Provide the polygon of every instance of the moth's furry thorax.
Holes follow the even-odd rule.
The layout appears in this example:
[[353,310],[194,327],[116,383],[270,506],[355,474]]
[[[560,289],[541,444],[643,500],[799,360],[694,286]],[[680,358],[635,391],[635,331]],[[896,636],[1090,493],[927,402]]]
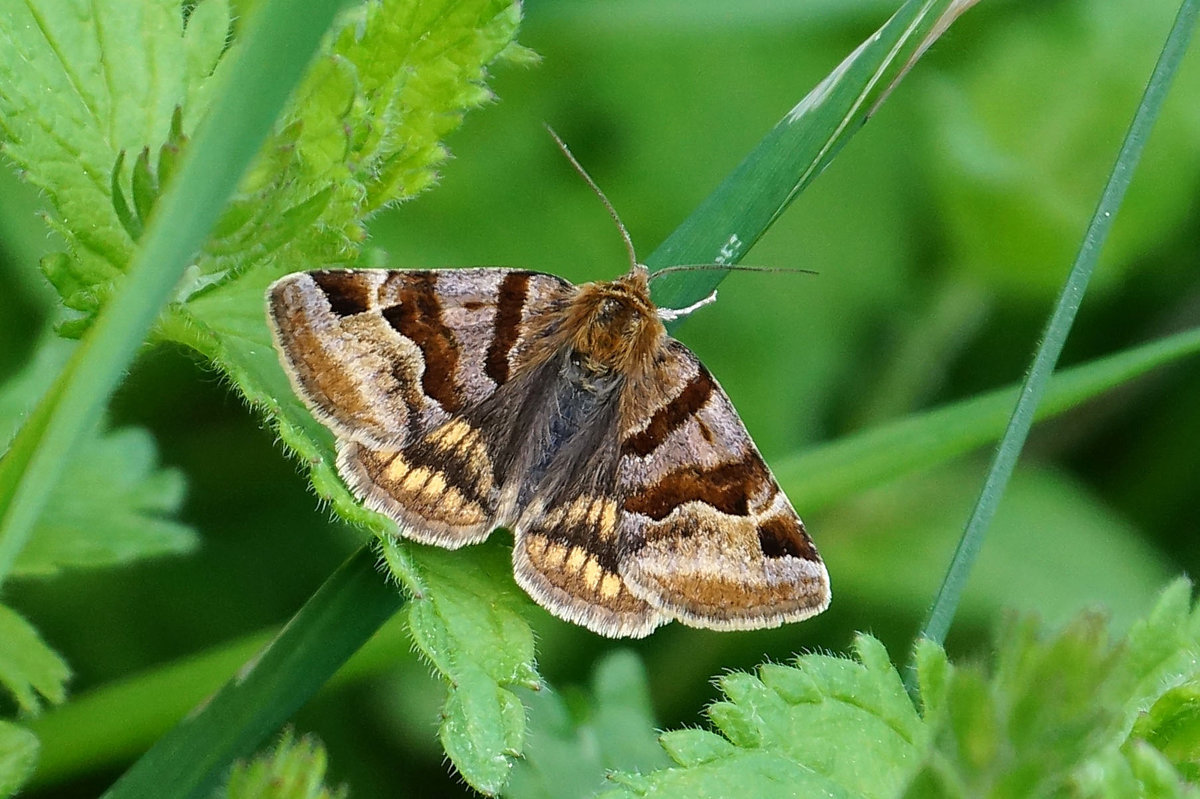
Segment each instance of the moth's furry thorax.
[[585,367],[598,374],[620,373],[629,376],[639,375],[648,367],[666,335],[665,329],[650,298],[647,274],[643,266],[614,281],[589,283],[580,286],[567,314],[566,329],[571,347]]

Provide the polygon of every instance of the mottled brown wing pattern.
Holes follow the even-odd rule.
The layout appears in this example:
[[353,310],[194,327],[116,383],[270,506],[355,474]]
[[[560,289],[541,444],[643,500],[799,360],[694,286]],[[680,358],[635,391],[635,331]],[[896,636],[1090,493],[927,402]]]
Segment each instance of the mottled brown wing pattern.
[[830,598],[827,572],[799,518],[766,466],[726,394],[693,354],[678,341],[667,339],[649,373],[630,385],[625,397],[617,494],[621,502],[618,527],[621,550],[619,573],[631,592],[667,616],[691,625],[719,629],[761,628],[804,619],[825,609]]
[[801,522],[775,481],[722,389],[688,349],[667,336],[649,295],[648,270],[637,264],[621,279],[576,287],[552,275],[494,268],[426,271],[328,270],[286,276],[270,288],[268,302],[275,340],[295,389],[338,438],[338,468],[352,490],[366,505],[398,521],[409,538],[450,548],[483,540],[499,525],[514,527],[514,574],[519,584],[550,612],[607,636],[643,636],[670,619],[715,630],[760,628],[800,620],[823,610],[829,602],[828,574]]
[[487,268],[452,270],[327,270],[289,275],[272,285],[267,298],[275,341],[294,386],[313,411],[338,437],[338,467],[355,494],[370,507],[404,523],[406,536],[452,548],[484,539],[496,524],[498,488],[484,434],[470,423],[467,414],[508,382],[535,350],[529,338],[545,328],[538,320],[554,317],[577,289],[568,282],[553,276],[519,270]]
[[536,600],[562,618],[611,637],[643,637],[669,619],[634,593],[621,575],[621,546],[618,523],[620,508],[616,498],[602,493],[583,493],[559,503],[547,505],[537,500],[518,522],[514,542],[514,572],[517,582]]

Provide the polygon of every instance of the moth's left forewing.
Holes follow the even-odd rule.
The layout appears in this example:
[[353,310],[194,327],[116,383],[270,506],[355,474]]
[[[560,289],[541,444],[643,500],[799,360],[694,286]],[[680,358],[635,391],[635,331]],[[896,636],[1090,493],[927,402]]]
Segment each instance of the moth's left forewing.
[[806,618],[827,608],[830,596],[828,573],[799,517],[770,472],[724,391],[691,352],[677,341],[668,338],[650,370],[629,387],[622,414],[619,480],[622,498],[621,533],[623,548],[621,575],[632,591],[660,611],[689,625],[718,629],[747,629],[769,627]]
[[338,469],[351,491],[369,507],[395,520],[409,538],[451,548],[483,540],[499,523],[512,522],[500,513],[499,490],[505,476],[498,466],[494,425],[481,426],[480,411],[498,394],[511,391],[515,379],[541,351],[535,341],[576,289],[561,278],[523,270],[479,268],[448,270],[322,270],[285,276],[271,286],[266,299],[275,343],[293,385],[315,416],[333,430],[338,440]]

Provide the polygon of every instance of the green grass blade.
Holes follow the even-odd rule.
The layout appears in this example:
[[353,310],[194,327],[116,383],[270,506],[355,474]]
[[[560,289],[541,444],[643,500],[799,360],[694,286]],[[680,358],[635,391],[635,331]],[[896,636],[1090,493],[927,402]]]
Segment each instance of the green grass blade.
[[978,499],[920,635],[939,644],[944,641],[971,569],[1034,419],[1036,409],[1045,391],[1104,243],[1162,105],[1195,26],[1199,0],[1184,0],[1129,129],[1063,289],[1048,324]]
[[[772,468],[777,478],[809,513],[868,488],[943,463],[996,439],[1001,434],[1021,387],[1013,385],[973,398],[885,424],[778,461]],[[1176,334],[1056,373],[1033,417],[1036,422],[1054,416],[1167,363],[1200,352],[1200,328]]]
[[[925,49],[954,19],[974,3],[961,0],[908,0],[877,32],[854,51],[763,137],[750,153],[645,262],[652,270],[675,264],[728,264],[737,263],[794,199],[827,165],[864,123]],[[682,308],[706,297],[725,275],[724,271],[689,271],[655,284],[655,300],[661,307]]]
[[221,97],[193,141],[173,187],[164,195],[118,292],[100,314],[56,382],[31,415],[0,464],[0,581],[7,575],[80,437],[96,424],[107,401],[191,259],[204,240],[252,157],[256,154],[293,86],[297,83],[340,3],[335,0],[274,0],[265,3],[253,17],[238,56],[246,68],[231,69],[228,74],[238,76],[220,88]]
[[[29,786],[53,785],[103,767],[112,768],[136,758],[210,695],[280,634],[280,627],[257,632],[74,696],[70,702],[49,710],[27,724],[40,742],[37,770]],[[346,684],[414,658],[405,620],[397,613],[322,686],[322,690]]]
[[377,572],[377,554],[369,544],[358,551],[330,577],[259,657],[250,663],[197,713],[171,730],[113,786],[103,795],[108,799],[156,799],[165,795],[181,799],[208,796],[233,759],[248,754],[308,700],[377,630],[403,603],[400,593]]

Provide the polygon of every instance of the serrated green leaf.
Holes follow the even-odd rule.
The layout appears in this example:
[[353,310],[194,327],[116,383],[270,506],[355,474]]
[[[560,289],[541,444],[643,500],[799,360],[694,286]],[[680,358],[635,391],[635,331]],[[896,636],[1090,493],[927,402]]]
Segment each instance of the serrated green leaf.
[[525,710],[519,699],[510,692],[500,687],[475,664],[465,664],[456,669],[457,686],[450,692],[443,709],[439,735],[442,746],[464,780],[478,791],[487,795],[497,795],[508,779],[515,757],[523,750],[525,729]]
[[414,596],[407,611],[413,643],[447,681],[448,697],[442,712],[441,740],[453,763],[468,783],[485,794],[497,794],[509,777],[513,756],[523,751],[526,715],[512,688],[538,688],[540,682],[534,664],[533,632],[517,610],[523,601],[507,576],[512,570],[506,549],[483,545],[462,553],[383,541],[386,563]]
[[113,566],[142,558],[191,552],[199,542],[194,530],[170,518],[183,503],[186,479],[179,470],[156,468],[156,447],[149,432],[139,428],[126,428],[89,440],[80,447],[80,456],[71,462],[28,542],[15,561],[12,572],[14,576],[47,576],[65,568]]
[[917,672],[919,695],[922,706],[922,715],[927,722],[935,718],[943,709],[947,700],[948,685],[952,674],[951,667],[943,649],[927,639],[920,638],[915,645],[914,666]]
[[17,613],[4,605],[0,605],[0,682],[13,696],[23,712],[36,713],[41,709],[43,699],[55,704],[62,702],[66,694],[65,684],[71,675],[69,666],[42,639],[36,629]]
[[[1178,581],[1165,591],[1151,617],[1135,625],[1121,645],[1109,643],[1102,619],[1094,614],[1080,615],[1055,636],[1044,636],[1030,617],[1008,619],[996,640],[996,663],[989,675],[978,667],[958,667],[950,672],[940,728],[922,771],[909,787],[908,796],[1016,797],[1074,795],[1084,796],[1177,795],[1169,791],[1183,786],[1183,774],[1161,750],[1148,751],[1139,740],[1139,733],[1153,734],[1155,721],[1132,723],[1146,703],[1145,690],[1151,685],[1164,713],[1158,720],[1179,719],[1188,730],[1187,718],[1196,713],[1196,697],[1188,690],[1173,690],[1171,686],[1190,684],[1200,669],[1187,584]],[[1185,731],[1177,754],[1191,751]],[[925,660],[933,654],[926,644]]]
[[36,764],[38,749],[38,742],[36,737],[26,729],[6,721],[0,720],[0,797],[14,796],[31,775]]
[[1146,714],[1138,717],[1131,734],[1135,738],[1143,740],[1161,752],[1176,769],[1187,779],[1194,782],[1200,779],[1200,681],[1192,680],[1164,692]]
[[325,749],[319,740],[312,736],[297,738],[291,730],[287,730],[279,741],[268,751],[248,761],[235,763],[224,790],[217,795],[228,799],[348,799],[349,793],[345,787],[331,789],[324,785],[328,757]]
[[928,742],[928,733],[880,643],[862,634],[856,641],[857,661],[823,655],[801,655],[793,667],[813,689],[785,678],[781,666],[772,666],[770,684],[792,683],[783,694],[768,685],[767,681],[741,672],[725,676],[719,683],[729,699],[711,707],[708,713],[733,746],[724,746],[697,732],[671,733],[664,737],[685,768],[669,769],[636,779],[623,774],[620,779],[638,796],[799,796],[816,795],[874,797],[894,796],[915,770]]
[[39,0],[29,3],[5,4],[0,16],[0,79],[6,90],[0,97],[0,130],[5,131],[5,153],[24,170],[30,181],[44,192],[56,210],[78,280],[87,286],[108,281],[127,267],[134,242],[119,218],[108,178],[121,152],[139,153],[147,146],[157,148],[167,136],[173,108],[186,103],[188,91],[179,4],[164,0],[148,0],[132,14],[128,3],[116,0],[83,3],[78,0]]
[[[116,275],[114,264],[129,267],[111,304],[103,308],[51,390],[45,394],[0,463],[0,577],[6,575],[27,540],[75,446],[98,421],[103,404],[129,364],[230,193],[324,31],[335,8],[321,0],[292,0],[302,6],[285,6],[276,0],[255,16],[235,63],[270,56],[274,68],[221,82],[219,100],[207,118],[172,190],[167,193],[131,260],[112,250],[104,267]],[[48,89],[39,83],[39,63],[69,85],[71,99],[104,101],[71,81],[77,64],[54,46],[60,36],[77,48],[79,65],[88,66],[93,53],[100,62],[86,80],[88,86],[97,81],[106,86],[109,70],[116,67],[103,60],[126,54],[131,86],[138,89],[137,57],[178,50],[180,7],[149,7],[135,22],[155,21],[149,26],[128,23],[128,9],[111,2],[91,2],[87,13],[46,0],[56,11],[50,24],[32,4],[4,7],[0,19],[0,40],[16,44],[0,48],[6,59],[14,49],[18,57],[0,63],[0,73],[13,73],[28,94],[4,93],[0,121],[7,129],[50,122],[74,133],[87,133],[88,120],[53,117],[54,105],[40,106],[28,96],[32,84],[40,96]],[[122,93],[111,107],[102,108],[110,122],[155,107],[159,88],[172,83],[172,75],[154,76],[154,91]],[[67,158],[69,172],[61,182],[94,180],[107,172],[87,171],[87,163]],[[68,215],[60,198],[53,198],[67,227],[89,220],[85,211]],[[20,158],[43,159],[29,168],[30,174],[45,166],[54,153],[26,152]],[[159,124],[169,130],[177,102],[172,102]],[[103,228],[96,224],[82,226],[89,237]],[[109,26],[119,34],[97,38]],[[100,137],[106,142],[121,140],[121,136]],[[311,4],[307,13],[298,13],[304,4]],[[81,234],[79,244],[92,246]]]
[[648,770],[666,765],[662,749],[654,744],[656,737],[645,670],[639,658],[632,652],[619,650],[608,655],[596,665],[591,690],[586,696],[572,694],[570,703],[559,693],[544,688],[526,698],[530,710],[528,743],[524,757],[516,763],[503,795],[512,799],[567,799],[589,797],[606,784],[606,773],[613,768]]
[[719,680],[726,697],[708,713],[726,737],[698,729],[664,733],[661,742],[679,766],[645,774],[615,774],[616,788],[603,796],[903,796],[909,799],[1027,799],[1031,797],[1194,796],[1196,791],[1187,781],[1196,761],[1197,720],[1200,716],[1200,637],[1188,582],[1180,580],[1164,591],[1152,614],[1134,626],[1122,642],[1110,643],[1103,619],[1094,613],[1078,616],[1059,632],[1047,636],[1033,617],[1010,617],[998,632],[992,666],[949,664],[941,647],[925,639],[918,645],[915,659],[924,715],[918,716],[880,642],[862,634],[855,640],[856,660],[822,655],[799,656],[794,667],[763,666],[758,677],[736,672]]
[[660,742],[667,753],[678,765],[686,767],[696,766],[730,756],[736,747],[727,739],[708,730],[690,728],[667,732],[660,736]]
[[[92,435],[79,444],[59,483],[52,489],[51,498],[14,563],[12,573],[17,576],[46,576],[68,567],[99,567],[128,562],[139,558],[188,552],[196,546],[195,532],[171,518],[183,502],[185,482],[179,470],[157,468],[155,443],[148,432],[137,427]],[[74,347],[48,334],[40,342],[29,365],[0,388],[0,441],[9,437],[46,389]]]
[[[394,523],[361,507],[336,475],[332,437],[295,396],[274,352],[265,323],[262,299],[270,282],[288,272],[349,261],[362,238],[358,220],[374,206],[414,194],[426,185],[435,165],[444,155],[436,139],[457,125],[468,106],[463,86],[483,77],[487,64],[512,40],[520,14],[516,4],[486,0],[447,4],[391,0],[366,7],[345,19],[330,56],[318,63],[298,93],[312,101],[295,106],[242,189],[243,197],[225,214],[193,287],[181,290],[189,302],[171,307],[158,330],[163,338],[191,346],[225,371],[246,397],[277,420],[283,440],[309,467],[315,489],[340,515],[385,537],[397,534]],[[276,215],[291,207],[295,217],[309,213],[320,199],[319,220],[297,235],[296,225],[288,225],[290,235],[270,240],[281,220],[269,218],[258,197],[267,196]],[[269,249],[267,240],[288,243],[281,249]],[[364,206],[364,192],[378,195]],[[261,257],[267,250],[273,254],[269,263]],[[334,177],[332,195],[324,195]]]

